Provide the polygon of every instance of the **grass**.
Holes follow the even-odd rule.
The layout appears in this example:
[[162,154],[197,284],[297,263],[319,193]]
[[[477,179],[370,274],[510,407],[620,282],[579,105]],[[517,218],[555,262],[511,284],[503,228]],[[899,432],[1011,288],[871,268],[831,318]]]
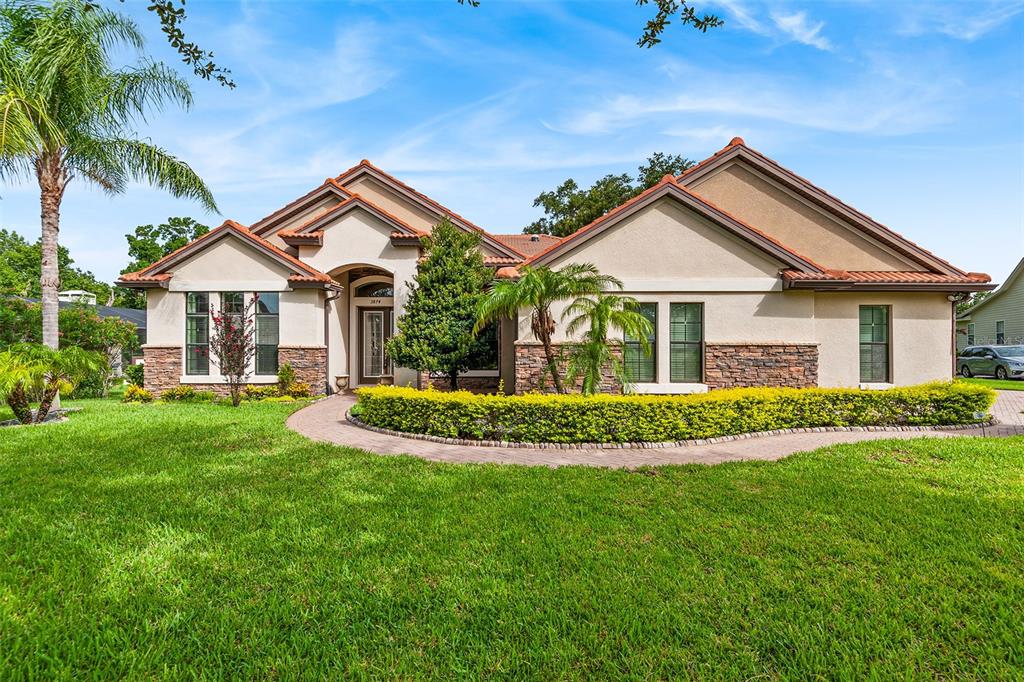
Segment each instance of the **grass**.
[[979,385],[998,390],[1007,390],[1024,391],[1024,380],[1006,379],[1004,380],[974,377],[974,378],[959,377],[957,381]]
[[776,462],[674,467],[637,471],[435,464],[408,457],[382,457],[308,441],[282,427],[292,405],[121,405],[111,401],[82,401],[85,410],[62,424],[0,432],[0,667],[6,677],[236,677],[631,678],[718,677],[1015,677],[1024,662],[1024,438],[891,441],[834,447]]

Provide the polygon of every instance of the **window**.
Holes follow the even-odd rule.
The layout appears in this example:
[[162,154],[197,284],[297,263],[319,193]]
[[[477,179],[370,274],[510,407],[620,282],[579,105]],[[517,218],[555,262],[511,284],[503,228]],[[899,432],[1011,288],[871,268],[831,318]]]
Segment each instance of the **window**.
[[1005,340],[1004,321],[996,321],[995,326],[995,344],[1000,345],[1005,344]]
[[394,296],[393,285],[386,283],[370,283],[358,287],[355,292],[355,297],[382,298],[389,298]]
[[859,310],[860,372],[860,381],[867,383],[886,383],[890,381],[889,353],[889,343],[890,339],[889,326],[890,310],[888,306],[861,306]]
[[645,353],[638,339],[633,339],[627,335],[624,340],[623,357],[624,368],[627,379],[631,382],[643,382],[648,383],[656,381],[656,355],[657,303],[640,303],[637,311],[651,322],[652,329],[648,337],[648,342],[650,346],[650,354]]
[[278,369],[279,317],[279,294],[275,292],[257,293],[258,299],[256,305],[255,325],[256,363],[255,374],[260,375],[275,375]]
[[975,323],[968,323],[967,328],[967,345],[975,345]]
[[186,375],[209,375],[209,293],[188,292],[186,296]]
[[694,383],[702,381],[702,303],[671,303],[670,308],[670,381]]

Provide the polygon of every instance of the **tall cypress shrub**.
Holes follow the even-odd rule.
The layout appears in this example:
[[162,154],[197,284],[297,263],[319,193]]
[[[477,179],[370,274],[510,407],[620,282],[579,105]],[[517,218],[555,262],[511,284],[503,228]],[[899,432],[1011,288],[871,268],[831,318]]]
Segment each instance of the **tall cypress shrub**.
[[471,368],[474,362],[494,352],[487,345],[493,342],[493,334],[473,335],[477,307],[492,276],[490,269],[485,266],[479,247],[479,236],[460,230],[445,217],[423,241],[425,254],[413,282],[407,282],[410,292],[403,316],[397,322],[398,332],[388,343],[387,350],[392,360],[398,365],[422,372],[440,373],[447,376],[452,390],[458,388],[458,373]]

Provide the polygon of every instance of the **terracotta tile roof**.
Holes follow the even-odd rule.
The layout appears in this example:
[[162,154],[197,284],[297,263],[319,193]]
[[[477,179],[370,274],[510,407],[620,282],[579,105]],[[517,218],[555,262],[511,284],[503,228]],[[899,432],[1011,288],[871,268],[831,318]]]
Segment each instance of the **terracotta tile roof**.
[[823,281],[863,283],[887,283],[910,284],[918,283],[937,284],[984,284],[991,281],[990,275],[982,273],[967,273],[963,276],[949,275],[931,272],[913,271],[846,271],[833,269],[820,273],[809,273],[792,270],[785,270],[782,274],[784,280],[791,281]]
[[285,216],[294,209],[301,211],[298,206],[325,189],[329,187],[338,191],[344,196],[348,197],[352,194],[333,178],[327,178],[323,183],[291,202],[260,219],[251,224],[254,231],[260,231],[268,224],[273,223],[275,219]]
[[326,211],[315,216],[301,225],[278,232],[284,238],[302,238],[312,226],[328,221],[337,213],[346,211],[355,206],[362,206],[372,213],[376,213],[387,222],[391,223],[393,227],[398,228],[399,232],[404,231],[410,232],[415,236],[425,235],[426,233],[413,227],[403,220],[381,208],[357,193],[350,193],[349,198],[334,206]]
[[[364,158],[360,163],[348,169],[334,179],[343,186],[346,179],[362,169],[370,170],[405,190],[436,210],[440,215],[445,215],[474,230],[490,240],[497,241],[492,235],[464,217],[426,195],[413,188],[392,175],[384,171]],[[498,242],[502,246],[518,253],[514,247]]]
[[561,241],[561,238],[548,235],[516,234],[493,234],[493,238],[512,249],[528,257],[539,253],[549,246],[553,244]]
[[333,279],[328,275],[317,270],[263,238],[254,234],[246,227],[234,221],[227,220],[221,225],[195,240],[176,250],[144,269],[136,272],[122,275],[119,280],[129,282],[159,282],[169,280],[174,273],[160,272],[164,266],[182,254],[193,250],[197,251],[201,249],[201,245],[228,231],[252,242],[286,262],[301,274],[291,276],[303,281],[317,281],[325,283],[333,283]]
[[[960,269],[904,236],[855,208],[803,177],[786,168],[773,159],[750,147],[739,137],[734,137],[726,147],[677,176],[677,182],[719,160],[720,157],[738,148],[743,152],[747,153],[773,168],[780,175],[795,180],[797,185],[801,185],[813,194],[817,193],[826,199],[826,203],[815,201],[832,212],[836,212],[829,202],[841,208],[863,222],[868,223],[884,236],[896,243],[890,245],[912,258],[917,252],[940,263],[956,273],[965,274]],[[861,229],[874,239],[880,238],[867,230]]]
[[522,262],[521,259],[497,256],[484,256],[483,260],[486,265],[514,265]]

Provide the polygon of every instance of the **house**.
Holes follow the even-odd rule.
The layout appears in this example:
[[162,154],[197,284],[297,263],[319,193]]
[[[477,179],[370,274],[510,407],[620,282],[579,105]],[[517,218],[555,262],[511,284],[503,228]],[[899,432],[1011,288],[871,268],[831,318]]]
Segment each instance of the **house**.
[[[955,299],[960,293],[993,289],[988,275],[963,272],[735,139],[719,152],[676,178],[671,176],[566,238],[491,234],[365,160],[247,227],[229,221],[143,270],[122,276],[119,285],[146,289],[149,326],[145,355],[147,388],[158,392],[183,383],[223,391],[223,380],[207,358],[210,308],[238,310],[254,292],[260,293],[252,383],[272,383],[279,365],[290,362],[301,379],[322,391],[392,381],[401,385],[424,385],[430,378],[391,364],[383,348],[403,310],[421,253],[421,238],[445,215],[461,229],[479,234],[484,261],[502,278],[514,278],[523,264],[559,267],[572,262],[590,262],[621,279],[654,323],[651,356],[641,354],[636,340],[625,339],[622,350],[637,392],[680,393],[735,386],[891,386],[951,378],[953,366]],[[530,336],[528,313],[500,323],[493,362],[467,373],[462,385],[493,389],[501,378],[507,391],[537,388],[543,363],[541,349]]]
[[991,294],[959,316],[957,322],[958,332],[957,339],[958,349],[977,344],[1024,344],[1024,259],[1023,257],[1001,286]]
[[63,290],[58,293],[58,301],[70,303],[79,303],[89,305],[97,305],[97,298],[94,293],[83,290]]

